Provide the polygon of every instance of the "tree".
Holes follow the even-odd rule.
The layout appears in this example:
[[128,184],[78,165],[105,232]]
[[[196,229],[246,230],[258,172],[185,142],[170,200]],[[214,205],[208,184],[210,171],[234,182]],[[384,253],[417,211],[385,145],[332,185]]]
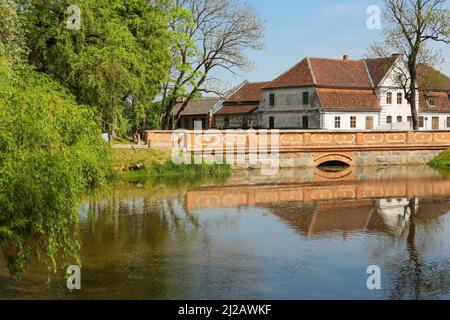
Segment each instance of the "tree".
[[189,102],[202,93],[220,93],[210,83],[215,80],[212,76],[212,72],[217,69],[224,69],[233,73],[250,68],[251,63],[246,56],[247,49],[260,50],[263,46],[262,40],[264,32],[263,23],[253,6],[241,3],[237,0],[174,0],[175,7],[180,9],[172,15],[169,27],[172,32],[172,44],[174,60],[170,70],[170,79],[164,84],[162,103],[164,111],[161,120],[161,129],[172,129],[171,122],[171,114],[174,105],[182,98],[183,103],[175,118],[177,120]]
[[18,277],[25,272],[29,261],[36,257],[46,262],[50,270],[57,271],[57,257],[64,257],[63,263],[77,263],[79,245],[76,237],[79,215],[79,202],[82,194],[93,188],[105,185],[111,174],[110,163],[110,147],[101,139],[100,120],[92,108],[78,105],[73,97],[63,88],[47,76],[23,66],[17,71],[12,70],[5,57],[0,57],[0,245],[11,274]]
[[[102,114],[104,130],[113,136],[120,126],[126,102],[132,99],[133,119],[129,119],[134,125],[135,132],[144,118],[145,110],[160,90],[161,84],[167,76],[167,69],[170,62],[166,12],[159,1],[149,2],[145,0],[75,0],[48,1],[44,0],[22,0],[22,5],[27,23],[27,43],[30,51],[29,61],[39,71],[50,75],[66,87],[70,89],[80,103],[97,107]],[[77,5],[81,11],[81,28],[77,30],[67,28],[67,8],[72,5]]]
[[47,265],[50,270],[56,271],[62,256],[62,264],[78,262],[79,244],[77,240],[77,229],[79,218],[79,203],[82,193],[106,184],[111,175],[110,158],[110,147],[101,139],[100,118],[93,108],[77,104],[73,96],[63,87],[46,75],[35,71],[26,64],[26,52],[23,26],[14,1],[0,0],[0,27],[0,212],[0,246],[11,275],[19,277],[25,272],[31,259],[36,257]]
[[22,27],[22,23],[16,10],[17,4],[12,0],[0,0],[0,56],[8,57],[8,61],[15,66],[24,61],[26,52],[24,29]]
[[446,6],[446,0],[384,0],[385,6],[385,18],[384,41],[373,45],[371,49],[372,54],[378,56],[389,56],[388,51],[392,50],[396,53],[400,53],[404,61],[395,66],[394,70],[396,83],[405,91],[405,96],[411,107],[411,110],[414,130],[419,130],[419,122],[417,108],[417,94],[419,81],[428,82],[424,78],[426,74],[421,75],[422,79],[419,79],[418,68],[420,64],[432,65],[437,63],[439,55],[434,51],[426,46],[429,42],[441,42],[446,44],[450,44],[450,12]]

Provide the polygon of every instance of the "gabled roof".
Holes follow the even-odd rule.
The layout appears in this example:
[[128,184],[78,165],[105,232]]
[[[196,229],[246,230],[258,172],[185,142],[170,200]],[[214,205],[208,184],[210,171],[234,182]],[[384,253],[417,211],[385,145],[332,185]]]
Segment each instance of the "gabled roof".
[[365,89],[372,88],[372,84],[369,77],[364,61],[360,60],[350,60],[324,59],[312,58],[310,59],[312,73],[318,86],[322,87],[349,88],[358,88]]
[[322,106],[325,110],[354,111],[381,111],[381,104],[372,90],[363,90],[341,89],[334,89],[318,88],[317,93],[321,102]]
[[303,87],[316,85],[319,87],[346,88],[368,89],[373,87],[366,65],[364,60],[344,60],[334,59],[312,58],[305,58],[302,61],[267,85],[264,89],[269,89],[295,87]]
[[382,58],[366,59],[365,62],[375,87],[379,86],[381,82],[387,74],[391,69],[398,58],[398,56],[390,56],[392,57]]
[[290,69],[268,84],[264,89],[270,89],[290,87],[298,87],[313,86],[315,83],[314,78],[311,72],[308,59],[307,57]]
[[249,114],[253,112],[258,109],[258,105],[226,105],[221,108],[215,115],[217,116],[223,115],[244,114]]
[[[185,108],[181,113],[181,116],[207,115],[212,109],[215,105],[221,101],[221,97],[203,97],[199,99],[191,101]],[[182,103],[180,102],[174,106],[172,110],[172,114],[176,115],[179,111],[181,109]]]
[[[450,102],[449,97],[447,92],[429,92],[425,94],[422,90],[419,94],[419,106],[421,111],[426,112],[450,112]],[[431,98],[435,100],[435,106],[430,105],[428,99]]]
[[232,95],[227,99],[226,98],[225,103],[250,103],[255,102],[259,103],[261,99],[263,93],[262,88],[266,86],[269,82],[257,82],[255,83],[248,83],[244,85]]
[[425,91],[433,91],[450,92],[450,78],[439,71],[426,64],[420,64],[417,66],[418,78],[418,83],[420,90]]

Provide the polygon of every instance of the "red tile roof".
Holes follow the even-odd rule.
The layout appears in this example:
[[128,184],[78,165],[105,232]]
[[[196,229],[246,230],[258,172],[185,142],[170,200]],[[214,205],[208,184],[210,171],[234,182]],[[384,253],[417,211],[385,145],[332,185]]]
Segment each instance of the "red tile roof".
[[228,103],[257,102],[259,103],[261,99],[263,93],[262,88],[266,86],[269,82],[259,82],[255,83],[250,83],[246,84],[242,87],[235,93],[224,102]]
[[222,115],[241,114],[248,114],[254,112],[257,108],[258,110],[258,105],[228,105],[223,107],[214,115],[218,116]]
[[[425,94],[424,92],[420,92],[419,97],[419,102],[420,110],[424,112],[450,112],[450,102],[449,97],[447,92],[430,92]],[[435,104],[434,106],[430,105],[427,99],[427,98],[431,98],[435,99]]]
[[366,66],[364,61],[360,60],[349,60],[323,59],[311,58],[310,60],[313,76],[314,76],[318,86],[326,87],[345,88],[372,88],[372,84],[369,77]]
[[417,67],[419,88],[424,91],[433,91],[450,92],[450,78],[439,71],[435,69],[428,65],[423,64],[419,64]]
[[365,60],[366,64],[371,76],[373,83],[375,87],[379,85],[398,58],[398,56],[393,56],[391,57],[383,58],[367,59]]
[[347,88],[360,88],[367,89],[373,87],[364,60],[343,60],[333,59],[311,58],[306,58],[289,70],[267,85],[264,89],[270,89],[290,87],[299,87],[312,86],[316,85],[320,87]]
[[313,86],[315,82],[313,77],[310,71],[308,59],[306,58],[271,82],[263,89],[270,89],[290,87],[296,87]]
[[381,111],[381,104],[372,90],[337,89],[332,89],[318,88],[317,93],[321,102],[322,106],[325,110],[354,111]]

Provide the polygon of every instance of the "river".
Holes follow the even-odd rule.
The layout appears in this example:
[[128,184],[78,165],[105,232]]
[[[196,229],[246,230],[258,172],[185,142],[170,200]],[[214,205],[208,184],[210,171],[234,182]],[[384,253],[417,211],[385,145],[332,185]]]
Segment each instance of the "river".
[[[81,274],[82,290],[68,291],[63,280],[48,281],[49,274],[46,268],[37,262],[31,263],[25,275],[19,281],[10,278],[5,258],[0,256],[0,299],[450,299],[450,179],[426,167],[372,167],[327,172],[316,169],[284,170],[273,176],[261,176],[258,171],[238,171],[227,181],[219,185],[214,183],[180,190],[146,184],[119,184],[106,196],[86,197],[80,210]],[[381,289],[369,290],[367,283],[369,266],[376,266],[381,272]]]

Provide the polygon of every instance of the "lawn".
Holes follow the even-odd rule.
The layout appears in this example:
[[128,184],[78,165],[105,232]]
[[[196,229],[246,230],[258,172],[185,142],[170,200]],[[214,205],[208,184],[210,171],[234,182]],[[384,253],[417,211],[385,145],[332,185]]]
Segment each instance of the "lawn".
[[158,150],[146,148],[144,149],[133,149],[113,149],[112,160],[113,158],[113,166],[114,170],[119,171],[127,171],[131,166],[141,164],[147,168],[151,168],[155,163],[161,165],[167,162],[171,159],[171,152],[168,150]]

